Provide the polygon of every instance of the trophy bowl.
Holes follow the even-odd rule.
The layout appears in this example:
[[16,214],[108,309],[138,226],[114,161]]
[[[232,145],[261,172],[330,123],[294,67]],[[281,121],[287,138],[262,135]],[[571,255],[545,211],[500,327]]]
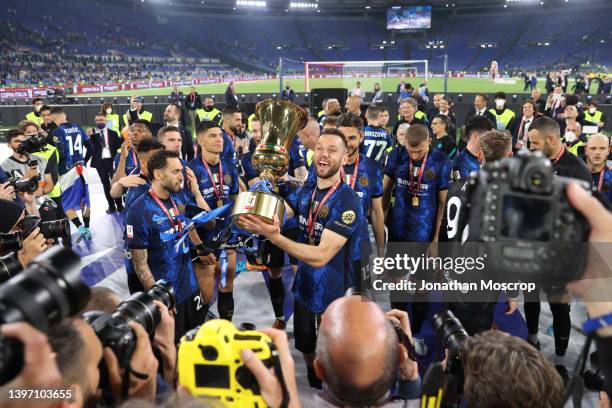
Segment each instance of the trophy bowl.
[[279,196],[270,192],[275,188],[277,179],[287,172],[289,161],[289,150],[298,131],[306,126],[308,119],[306,112],[296,104],[283,100],[268,99],[260,102],[256,105],[256,114],[261,124],[262,138],[253,155],[252,160],[253,166],[259,173],[261,182],[252,187],[250,191],[239,193],[231,213],[232,220],[235,224],[239,215],[248,214],[259,216],[266,222],[272,223],[276,214],[279,219],[279,223],[283,221],[285,209],[283,199]]

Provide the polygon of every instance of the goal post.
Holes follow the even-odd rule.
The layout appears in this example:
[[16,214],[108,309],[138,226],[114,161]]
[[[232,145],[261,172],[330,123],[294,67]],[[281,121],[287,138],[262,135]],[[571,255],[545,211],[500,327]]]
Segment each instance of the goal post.
[[394,60],[392,61],[310,61],[304,62],[304,88],[307,93],[314,88],[342,88],[353,89],[359,81],[364,92],[371,92],[376,82],[380,84],[383,91],[394,91],[401,78],[408,82],[414,82],[413,86],[418,86],[417,81],[429,80],[429,60]]

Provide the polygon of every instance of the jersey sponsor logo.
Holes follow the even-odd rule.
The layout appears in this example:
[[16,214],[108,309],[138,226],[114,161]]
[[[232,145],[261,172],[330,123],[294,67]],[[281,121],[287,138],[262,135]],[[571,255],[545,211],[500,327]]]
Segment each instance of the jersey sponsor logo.
[[363,187],[367,187],[369,183],[369,181],[367,177],[365,176],[363,176],[359,178],[359,184]]
[[351,224],[355,221],[356,217],[355,212],[351,210],[346,210],[348,211],[343,212],[341,217],[343,222],[346,224],[350,225]]
[[128,238],[132,239],[133,237],[133,226],[131,225],[127,225],[126,228],[126,233]]

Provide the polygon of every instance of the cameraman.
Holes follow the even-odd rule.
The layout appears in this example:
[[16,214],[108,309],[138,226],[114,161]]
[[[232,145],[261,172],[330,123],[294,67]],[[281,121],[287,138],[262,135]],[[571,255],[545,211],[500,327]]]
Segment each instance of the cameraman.
[[390,320],[396,324],[411,339],[410,326],[406,312],[393,310],[385,314],[378,305],[359,296],[346,296],[336,300],[330,304],[322,316],[317,342],[314,366],[316,374],[324,383],[323,393],[316,396],[316,406],[328,407],[403,406],[404,401],[392,401],[390,390],[396,384],[399,399],[414,399],[420,396],[420,384],[417,363],[409,358],[405,346],[398,341],[398,337]]
[[[74,407],[95,407],[98,399],[101,376],[99,369],[99,364],[104,361],[108,370],[108,376],[109,384],[116,401],[120,401],[123,375],[123,369],[119,367],[117,358],[110,348],[103,348],[101,343],[91,326],[81,319],[77,318],[69,318],[49,328],[48,338],[63,380],[62,388],[74,390]],[[156,375],[159,364],[155,358],[149,337],[143,327],[133,321],[130,325],[136,336],[136,346],[130,360],[130,368],[128,396],[151,402],[155,402],[156,384]]]
[[[0,218],[0,234],[15,233],[19,232],[21,222],[25,216],[25,212],[23,208],[16,203],[12,201],[0,199],[0,214],[3,214]],[[17,252],[17,257],[23,268],[27,267],[32,260],[38,255],[46,250],[47,246],[45,238],[40,232],[40,228],[36,228],[22,241],[22,249]]]

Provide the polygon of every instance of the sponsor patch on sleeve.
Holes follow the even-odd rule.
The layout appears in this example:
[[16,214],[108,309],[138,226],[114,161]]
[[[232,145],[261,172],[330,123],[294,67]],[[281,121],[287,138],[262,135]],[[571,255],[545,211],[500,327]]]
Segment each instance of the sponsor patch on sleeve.
[[132,225],[127,225],[126,228],[126,233],[128,238],[133,238],[133,229]]

